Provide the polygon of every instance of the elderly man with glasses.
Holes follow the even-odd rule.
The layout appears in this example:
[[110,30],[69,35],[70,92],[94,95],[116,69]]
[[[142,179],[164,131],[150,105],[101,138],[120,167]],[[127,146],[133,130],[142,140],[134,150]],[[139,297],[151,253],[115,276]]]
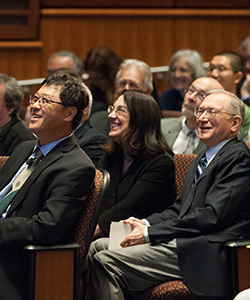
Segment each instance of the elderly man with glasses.
[[223,89],[220,83],[216,80],[212,78],[204,77],[200,77],[192,82],[190,86],[186,89],[184,99],[182,106],[182,112],[183,116],[176,118],[165,118],[161,120],[161,128],[164,135],[169,145],[172,149],[174,153],[179,154],[185,153],[190,154],[192,153],[197,154],[205,149],[205,145],[199,138],[198,130],[198,126],[194,114],[194,109],[200,105],[204,99],[206,92],[212,89]]

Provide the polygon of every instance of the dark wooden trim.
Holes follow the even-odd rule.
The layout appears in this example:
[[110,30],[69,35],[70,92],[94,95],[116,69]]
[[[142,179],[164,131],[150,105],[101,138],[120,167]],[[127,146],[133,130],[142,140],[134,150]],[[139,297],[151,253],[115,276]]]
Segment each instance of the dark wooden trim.
[[29,0],[29,5],[27,9],[0,9],[0,18],[9,18],[10,21],[12,16],[15,21],[19,18],[23,22],[21,25],[17,25],[16,22],[12,25],[13,24],[0,24],[0,40],[26,40],[37,39],[39,31],[38,30],[39,26],[40,6],[40,0]]
[[125,17],[142,17],[142,18],[150,16],[153,17],[190,17],[190,18],[197,17],[232,17],[250,17],[250,9],[237,9],[233,10],[227,9],[219,9],[215,10],[211,9],[42,9],[41,12],[42,17],[60,17],[85,16],[89,17],[102,16],[110,17],[114,16]]
[[0,50],[3,49],[42,49],[43,45],[43,42],[39,41],[0,41]]
[[123,1],[111,0],[68,0],[42,0],[42,8],[146,8],[208,8],[250,8],[250,0],[219,0],[174,0],[130,0]]

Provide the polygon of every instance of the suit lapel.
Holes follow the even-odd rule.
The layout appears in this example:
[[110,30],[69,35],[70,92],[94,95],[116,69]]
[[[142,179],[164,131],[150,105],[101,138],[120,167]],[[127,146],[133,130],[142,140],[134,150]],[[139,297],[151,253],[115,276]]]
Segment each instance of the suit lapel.
[[182,198],[182,207],[180,213],[180,217],[182,217],[186,212],[189,208],[193,200],[197,186],[209,173],[214,167],[222,154],[232,145],[237,143],[238,139],[237,138],[233,138],[221,148],[209,164],[205,169],[196,182],[194,184],[194,180],[199,161],[203,155],[206,151],[204,151],[198,155],[192,163],[190,167],[187,175],[185,179]]
[[48,153],[42,160],[34,170],[18,192],[11,205],[11,207],[8,213],[8,214],[12,212],[19,204],[21,202],[24,200],[31,186],[36,180],[43,171],[52,164],[56,161],[60,159],[64,154],[64,153],[69,152],[75,145],[76,147],[76,141],[74,136],[72,136],[61,142]]
[[37,142],[35,141],[29,141],[25,143],[25,146],[21,147],[19,151],[14,152],[7,161],[3,172],[1,172],[0,181],[0,190],[2,190],[10,181],[19,169],[28,158],[31,154]]
[[163,130],[162,131],[168,144],[171,149],[182,127],[182,121],[184,117],[181,117],[176,119],[174,118],[172,118],[162,119],[162,126]]

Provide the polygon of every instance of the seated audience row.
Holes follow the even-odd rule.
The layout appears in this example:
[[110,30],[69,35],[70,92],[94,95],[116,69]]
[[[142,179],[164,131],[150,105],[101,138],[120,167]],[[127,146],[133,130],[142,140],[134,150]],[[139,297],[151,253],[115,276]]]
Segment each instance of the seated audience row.
[[187,173],[180,199],[160,213],[155,213],[143,219],[138,219],[132,213],[130,218],[120,221],[130,225],[132,230],[120,243],[121,248],[109,250],[109,238],[98,239],[91,244],[87,259],[87,264],[89,277],[85,300],[102,299],[124,299],[124,291],[141,291],[160,283],[173,280],[183,280],[187,287],[196,295],[206,297],[220,297],[224,299],[229,299],[231,287],[229,283],[229,265],[227,259],[227,251],[224,246],[224,242],[234,239],[249,238],[250,226],[250,208],[248,199],[250,195],[249,181],[250,175],[250,151],[246,144],[237,138],[241,128],[241,124],[244,119],[244,104],[238,97],[228,91],[220,90],[209,91],[203,102],[195,110],[198,126],[199,137],[207,147],[194,159]]

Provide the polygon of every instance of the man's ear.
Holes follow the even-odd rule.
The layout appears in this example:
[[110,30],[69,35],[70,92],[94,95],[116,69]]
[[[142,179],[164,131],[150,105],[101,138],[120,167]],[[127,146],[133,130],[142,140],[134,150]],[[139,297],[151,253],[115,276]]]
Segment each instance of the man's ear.
[[237,131],[240,131],[240,129],[242,122],[242,118],[239,116],[237,115],[233,117],[232,126],[231,125],[231,130],[233,133]]
[[9,116],[11,116],[11,115],[15,109],[15,107],[9,108],[7,106],[7,111]]
[[238,71],[238,72],[234,74],[235,78],[235,83],[236,85],[239,81],[240,83],[240,79],[241,80],[243,76],[243,72],[242,71]]
[[73,106],[74,107],[67,107],[67,113],[66,111],[65,121],[72,121],[75,116],[77,112],[77,108]]

